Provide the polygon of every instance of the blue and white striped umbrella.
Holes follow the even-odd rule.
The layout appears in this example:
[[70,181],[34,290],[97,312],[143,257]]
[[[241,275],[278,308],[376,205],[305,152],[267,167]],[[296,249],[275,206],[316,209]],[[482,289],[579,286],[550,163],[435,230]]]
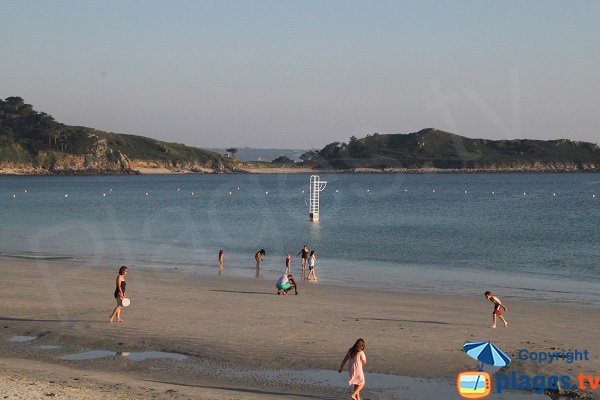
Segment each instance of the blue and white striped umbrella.
[[501,367],[507,366],[510,362],[511,358],[490,342],[486,341],[487,342],[466,342],[463,346],[465,352],[471,357],[485,364]]

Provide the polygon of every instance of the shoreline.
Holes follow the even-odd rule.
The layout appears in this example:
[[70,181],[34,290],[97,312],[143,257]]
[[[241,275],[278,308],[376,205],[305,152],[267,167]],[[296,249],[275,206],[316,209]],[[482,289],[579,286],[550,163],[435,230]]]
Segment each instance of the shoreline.
[[391,168],[387,169],[367,168],[337,169],[319,169],[299,167],[248,168],[232,170],[214,170],[208,169],[201,170],[171,169],[163,167],[144,167],[133,169],[129,171],[100,171],[96,170],[82,171],[72,171],[62,170],[54,172],[47,170],[40,171],[35,173],[29,170],[6,169],[0,168],[0,177],[7,176],[17,176],[21,177],[36,176],[119,176],[142,175],[193,175],[216,174],[234,175],[243,174],[364,174],[450,174],[577,174],[582,173],[589,174],[600,173],[600,169],[570,169],[508,168],[504,169],[500,168],[454,169],[424,168]]
[[[346,290],[373,290],[406,295],[421,293],[433,295],[470,297],[481,293],[473,290],[464,290],[456,286],[458,281],[444,280],[452,276],[465,278],[470,275],[472,283],[480,283],[494,278],[494,273],[453,268],[445,269],[439,266],[398,265],[404,272],[399,272],[404,278],[403,283],[395,284],[360,279],[353,281],[347,277],[343,279],[336,279],[332,276],[334,268],[341,268],[341,264],[331,265],[320,273],[320,284]],[[504,285],[492,285],[495,291],[503,291],[503,298],[537,304],[550,304],[567,305],[593,310],[600,310],[600,303],[596,302],[597,297],[579,294],[573,291],[566,291],[575,287],[593,288],[592,284],[586,281],[570,280],[569,285],[554,293],[547,293],[544,288],[531,286],[533,281],[540,280],[539,276],[517,273],[513,271],[504,271]],[[171,273],[194,279],[212,279],[218,274],[218,265],[200,265],[193,263],[175,263],[141,260],[126,264],[138,270],[160,273]],[[34,254],[26,252],[22,254],[0,253],[0,263],[13,261],[29,263],[59,263],[72,266],[82,265],[88,268],[106,268],[106,264],[119,264],[121,260],[103,256],[102,264],[87,257],[75,257],[59,253],[54,254],[46,253]],[[224,277],[219,279],[234,279],[243,282],[256,282],[255,266],[226,264]],[[276,280],[281,273],[280,269],[275,269],[271,266],[262,267],[260,280]],[[427,285],[422,284],[419,269],[427,266],[429,274],[426,278]],[[300,266],[293,262],[291,273],[298,277]],[[520,288],[510,288],[511,283],[518,282]],[[431,281],[431,275],[439,276],[437,281]],[[545,286],[551,285],[550,281],[546,281]]]
[[[597,342],[598,320],[589,317],[598,313],[592,308],[546,302],[542,304],[510,300],[508,317],[509,328],[489,329],[489,306],[482,296],[452,296],[427,293],[404,293],[332,286],[324,284],[301,284],[299,296],[275,296],[274,282],[267,280],[191,276],[172,271],[133,269],[129,273],[127,292],[133,303],[122,315],[127,322],[120,324],[106,322],[113,305],[112,295],[116,267],[99,268],[54,261],[4,260],[0,261],[0,273],[9,278],[0,282],[4,302],[0,306],[2,363],[11,358],[24,359],[23,365],[36,362],[62,365],[90,375],[121,371],[124,377],[151,376],[150,370],[137,371],[132,365],[111,358],[78,362],[57,360],[54,354],[31,350],[28,346],[12,344],[5,339],[15,335],[37,335],[39,344],[57,344],[65,346],[61,354],[92,350],[161,351],[184,354],[193,360],[232,368],[314,370],[336,370],[345,351],[357,337],[366,337],[369,362],[366,373],[377,373],[451,381],[459,371],[471,369],[476,365],[461,349],[465,341],[491,340],[509,354],[524,347],[532,351],[590,348],[590,360],[584,363],[544,365],[514,359],[508,370],[529,374],[574,374],[579,370],[600,375],[599,351],[593,347]],[[202,378],[173,366],[159,373],[165,382],[180,382],[196,387]],[[256,382],[256,386],[267,391],[264,383]],[[3,372],[16,370],[17,362]],[[215,386],[214,377],[208,377],[209,385]],[[577,327],[577,335],[573,335],[573,327]]]

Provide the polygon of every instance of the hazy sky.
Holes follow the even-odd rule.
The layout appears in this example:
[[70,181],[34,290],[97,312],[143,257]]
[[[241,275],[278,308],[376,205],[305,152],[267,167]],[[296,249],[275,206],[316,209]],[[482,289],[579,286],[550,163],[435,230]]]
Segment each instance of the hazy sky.
[[566,138],[600,142],[600,1],[464,1],[446,2],[410,1],[136,1],[22,1],[0,0],[0,97],[21,96],[38,110],[50,113],[60,122],[122,133],[138,134],[203,147],[215,146],[308,148],[371,133],[408,133],[430,126],[472,137],[495,138]]

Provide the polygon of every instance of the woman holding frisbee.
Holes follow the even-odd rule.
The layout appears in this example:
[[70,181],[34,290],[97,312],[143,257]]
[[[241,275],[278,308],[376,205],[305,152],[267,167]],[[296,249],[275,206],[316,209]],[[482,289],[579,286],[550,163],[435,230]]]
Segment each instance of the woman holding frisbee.
[[116,288],[114,294],[115,300],[116,298],[117,305],[113,311],[112,315],[110,316],[109,323],[112,323],[115,318],[117,322],[124,322],[120,317],[120,313],[123,306],[123,299],[125,299],[126,282],[125,279],[128,272],[128,267],[124,266],[120,266],[119,273],[116,279]]

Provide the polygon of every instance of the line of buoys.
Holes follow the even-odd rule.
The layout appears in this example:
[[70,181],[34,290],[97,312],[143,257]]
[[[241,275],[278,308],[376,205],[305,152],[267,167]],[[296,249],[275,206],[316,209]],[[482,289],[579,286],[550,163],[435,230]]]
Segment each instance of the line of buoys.
[[[12,192],[10,195],[11,198],[16,198],[17,196],[16,192]],[[553,192],[550,194],[554,197],[558,196],[557,192]],[[196,196],[197,193],[194,191],[190,192],[191,196]],[[108,192],[103,192],[101,197],[106,197]],[[493,196],[497,194],[494,190],[489,193]],[[230,196],[233,195],[233,190],[226,193]],[[144,196],[149,196],[151,192],[144,192]],[[522,192],[522,196],[528,196],[528,192]],[[69,193],[65,193],[64,195],[65,199],[69,197]],[[591,195],[592,198],[596,198],[597,196],[594,192]],[[467,190],[464,190],[464,194],[468,194],[471,193]],[[340,189],[335,189],[335,193],[340,193]],[[437,189],[432,189],[432,193],[437,193]],[[370,193],[371,189],[366,189],[366,192]],[[404,189],[405,193],[409,192],[409,189]],[[265,191],[265,195],[269,195],[269,191]],[[28,193],[28,189],[22,190],[26,193]],[[178,191],[182,190],[179,187],[177,190]],[[305,190],[302,190],[302,193],[305,193]],[[109,192],[113,190],[109,189]],[[239,188],[236,189],[239,190]]]

